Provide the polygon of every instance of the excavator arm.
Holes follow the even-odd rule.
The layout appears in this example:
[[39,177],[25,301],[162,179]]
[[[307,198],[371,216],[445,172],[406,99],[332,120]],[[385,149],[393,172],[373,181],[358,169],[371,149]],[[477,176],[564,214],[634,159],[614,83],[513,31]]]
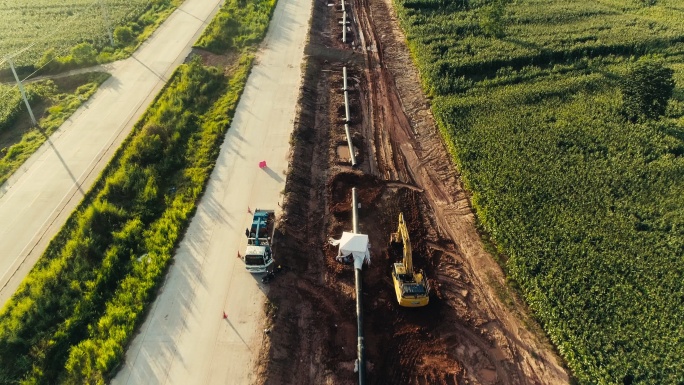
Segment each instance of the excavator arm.
[[393,240],[396,242],[401,242],[403,245],[403,263],[405,267],[407,273],[412,274],[413,272],[412,255],[412,251],[410,239],[407,227],[403,217],[403,213],[400,213],[399,216],[398,228],[397,232],[392,234]]

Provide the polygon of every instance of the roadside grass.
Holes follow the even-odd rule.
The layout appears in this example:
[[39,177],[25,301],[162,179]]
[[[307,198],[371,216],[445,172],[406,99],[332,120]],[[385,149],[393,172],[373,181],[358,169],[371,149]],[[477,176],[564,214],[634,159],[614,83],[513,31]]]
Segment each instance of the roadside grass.
[[[113,376],[123,360],[125,349],[152,303],[165,274],[176,247],[188,225],[214,165],[225,133],[229,126],[252,64],[258,40],[251,40],[239,53],[239,59],[227,75],[222,68],[205,66],[198,57],[179,68],[125,141],[84,200],[72,214],[15,294],[0,312],[0,383],[41,384],[75,383],[104,384]],[[245,20],[260,19],[271,14],[275,2],[269,1],[248,10]],[[261,23],[264,32],[248,28],[249,32],[263,36],[268,23]],[[236,1],[228,1],[225,8],[235,9]]]
[[276,0],[259,0],[254,2],[236,1],[229,1],[225,3],[217,15],[210,23],[203,34],[199,39],[195,46],[219,54],[232,51],[239,51],[255,47],[265,36],[271,16],[275,6]]
[[[684,275],[684,82],[684,11],[676,0],[657,0],[653,6],[613,0],[543,1],[505,2],[502,37],[488,37],[481,28],[483,1],[445,3],[432,0],[394,0],[413,57],[418,66],[425,91],[431,98],[437,125],[461,174],[482,228],[496,245],[496,251],[507,257],[504,267],[580,384],[684,384],[684,290],[680,280]],[[622,116],[621,80],[634,61],[645,54],[657,54],[674,72],[675,90],[664,117],[632,124]],[[497,285],[494,292],[507,304],[508,298]]]
[[0,114],[4,113],[5,119],[0,125],[0,185],[6,181],[47,139],[54,132],[84,103],[93,95],[101,84],[109,78],[109,74],[96,72],[79,75],[75,75],[65,79],[47,80],[31,84],[26,87],[28,96],[38,123],[38,128],[32,128],[25,105],[16,89],[16,96],[13,100],[13,104],[0,107]]

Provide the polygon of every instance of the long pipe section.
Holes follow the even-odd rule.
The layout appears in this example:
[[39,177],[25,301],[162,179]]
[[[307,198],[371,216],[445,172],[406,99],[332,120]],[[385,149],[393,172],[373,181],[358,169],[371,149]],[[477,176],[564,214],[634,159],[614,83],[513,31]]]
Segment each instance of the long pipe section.
[[353,146],[350,133],[349,126],[348,124],[345,124],[345,132],[350,154],[350,158],[352,167],[356,166],[356,160]]
[[[362,290],[362,282],[361,269],[355,269],[356,308],[357,316],[357,357],[358,365],[359,385],[365,385],[366,370],[365,363],[365,349],[364,344],[363,321]],[[356,195],[356,190],[355,186],[352,190],[352,211],[353,233],[358,233],[358,218],[357,209],[358,207]]]
[[353,233],[358,233],[358,220],[357,209],[358,205],[357,204],[356,189],[354,186],[352,189],[352,217]]
[[346,123],[349,123],[350,121],[350,111],[348,99],[348,91],[345,90],[344,92],[345,110],[346,119]]
[[361,295],[362,295],[362,282],[361,269],[355,269],[355,283],[356,295],[357,327],[358,331],[357,336],[357,350],[359,385],[365,385],[366,370],[365,365],[365,350],[363,332],[363,311]]
[[346,119],[347,123],[345,123],[345,132],[349,150],[352,167],[356,166],[356,160],[354,152],[353,144],[352,144],[350,132],[348,123],[350,119],[349,105],[348,100],[347,70],[345,65],[343,68],[343,88],[345,99],[345,107]]
[[[343,11],[342,31],[342,42],[345,43],[346,43],[346,26],[347,20],[346,22],[347,16],[347,15],[346,11]],[[344,2],[343,3],[344,5]]]
[[343,91],[348,91],[347,80],[347,70],[345,65],[343,68]]

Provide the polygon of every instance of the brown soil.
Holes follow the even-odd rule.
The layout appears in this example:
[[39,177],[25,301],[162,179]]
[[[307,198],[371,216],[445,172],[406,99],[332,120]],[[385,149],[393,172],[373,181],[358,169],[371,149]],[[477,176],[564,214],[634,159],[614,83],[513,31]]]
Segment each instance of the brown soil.
[[185,61],[186,63],[192,60],[196,56],[200,56],[202,59],[202,63],[207,66],[213,66],[223,68],[225,74],[229,74],[234,73],[235,68],[238,64],[238,60],[240,57],[240,52],[232,52],[225,54],[219,55],[197,47],[193,47],[191,54],[187,56]]
[[[534,322],[525,315],[526,308],[508,288],[502,270],[483,247],[468,198],[438,134],[428,104],[420,90],[420,83],[388,0],[355,0],[347,6],[353,21],[348,37],[354,44],[342,44],[337,3],[333,8],[319,0],[315,1],[306,67],[285,193],[284,212],[274,239],[277,262],[289,267],[272,282],[269,293],[271,326],[260,356],[259,384],[354,384],[358,380],[353,368],[356,357],[356,324],[353,268],[335,262],[336,248],[328,244],[328,238],[339,238],[343,231],[351,231],[351,188],[356,186],[361,207],[359,211],[360,232],[370,235],[372,264],[363,268],[363,284],[368,384],[568,384],[568,376]],[[390,233],[396,231],[398,213],[403,212],[411,235],[416,269],[424,269],[433,287],[429,306],[416,309],[400,308],[396,302],[389,272],[391,263],[400,257],[387,249]],[[345,64],[348,68],[352,117],[351,128],[359,167],[351,168],[344,132],[344,102],[342,89],[342,68]]]

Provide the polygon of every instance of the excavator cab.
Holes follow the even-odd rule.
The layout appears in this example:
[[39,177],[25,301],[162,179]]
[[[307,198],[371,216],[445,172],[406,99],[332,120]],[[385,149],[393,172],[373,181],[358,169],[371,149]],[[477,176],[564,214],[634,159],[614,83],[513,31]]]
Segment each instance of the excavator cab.
[[403,213],[399,213],[399,220],[398,231],[391,234],[390,241],[391,246],[397,245],[402,247],[403,251],[403,258],[402,262],[393,264],[392,273],[391,273],[399,306],[410,307],[419,307],[426,306],[429,302],[429,287],[427,279],[422,271],[414,272],[412,261],[412,252],[410,240],[407,228],[403,218]]

